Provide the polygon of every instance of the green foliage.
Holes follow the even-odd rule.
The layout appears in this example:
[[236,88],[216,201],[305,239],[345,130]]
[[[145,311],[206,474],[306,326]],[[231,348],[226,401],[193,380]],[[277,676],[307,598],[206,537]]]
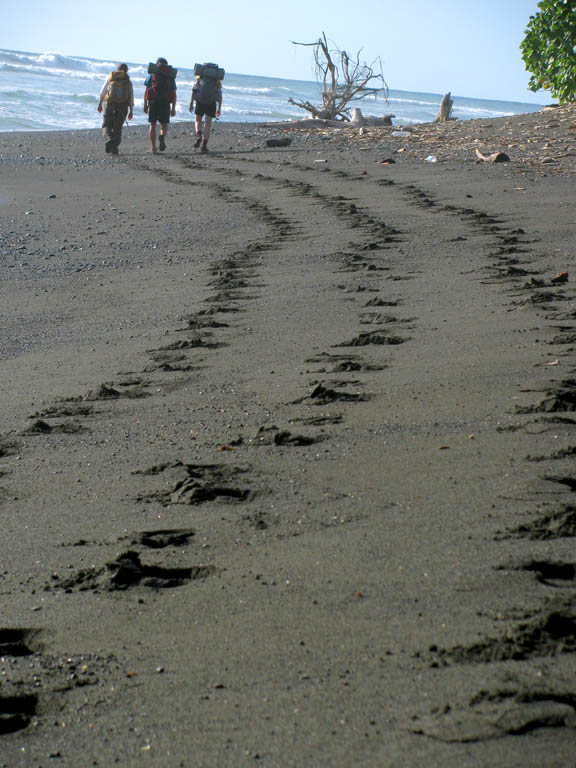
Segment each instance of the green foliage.
[[529,89],[535,92],[542,88],[550,91],[551,95],[562,103],[576,101],[576,0],[543,0],[537,4],[539,9],[535,16],[531,16],[526,31],[525,37],[520,47],[526,68],[532,75],[529,82]]

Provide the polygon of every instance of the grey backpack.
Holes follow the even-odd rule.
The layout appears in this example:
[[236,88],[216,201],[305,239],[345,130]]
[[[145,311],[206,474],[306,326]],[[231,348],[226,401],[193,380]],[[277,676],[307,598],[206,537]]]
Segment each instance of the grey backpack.
[[216,102],[220,93],[220,89],[218,81],[210,77],[200,77],[197,82],[194,88],[195,98],[198,103],[203,104],[211,104]]
[[196,63],[194,67],[194,75],[197,77],[209,77],[221,81],[225,78],[225,70],[216,64],[208,62],[203,63],[205,64],[200,64]]

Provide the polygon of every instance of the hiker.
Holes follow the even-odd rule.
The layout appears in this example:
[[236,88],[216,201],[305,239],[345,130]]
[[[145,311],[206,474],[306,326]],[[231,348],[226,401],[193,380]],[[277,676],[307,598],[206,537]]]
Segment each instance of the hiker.
[[161,126],[159,140],[159,150],[163,152],[166,148],[166,136],[171,115],[173,118],[176,113],[176,71],[170,66],[165,58],[157,58],[156,64],[149,67],[149,74],[145,81],[146,90],[144,100],[144,112],[148,114],[149,134],[152,152],[156,154],[157,121]]
[[105,140],[105,149],[106,153],[118,154],[118,148],[121,142],[123,125],[126,119],[131,120],[133,116],[134,99],[132,83],[127,73],[129,67],[124,63],[120,63],[115,72],[110,72],[101,90],[97,109],[100,114],[103,110],[103,102],[106,102],[103,119],[103,133]]
[[205,64],[203,65],[196,65],[195,69],[202,74],[197,75],[195,84],[193,88],[190,103],[189,110],[191,113],[196,102],[195,117],[196,140],[193,147],[197,148],[202,144],[201,151],[205,153],[209,151],[207,146],[210,135],[212,119],[220,116],[222,103],[222,91],[221,80],[217,78],[217,73],[221,72],[223,77],[224,70],[220,70],[214,64]]

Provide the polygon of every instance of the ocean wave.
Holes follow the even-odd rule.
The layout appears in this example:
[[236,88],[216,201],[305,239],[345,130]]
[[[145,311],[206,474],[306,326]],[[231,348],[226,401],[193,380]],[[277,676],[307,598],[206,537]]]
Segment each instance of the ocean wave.
[[[65,74],[76,77],[94,79],[99,79],[105,76],[111,71],[115,70],[119,62],[115,61],[100,61],[78,57],[73,57],[55,53],[36,54],[13,52],[0,49],[0,71],[44,75]],[[135,64],[129,65],[131,77],[145,77],[147,73],[147,65]]]
[[432,107],[438,107],[440,103],[440,99],[434,102],[418,100],[419,99],[410,99],[394,97],[389,97],[387,101],[391,103],[403,104],[407,104],[419,106]]
[[41,76],[73,76],[76,78],[95,81],[99,81],[112,70],[108,69],[105,73],[88,72],[83,72],[77,71],[72,73],[68,70],[62,69],[54,69],[50,70],[44,67],[33,65],[28,65],[16,66],[9,64],[0,64],[0,72],[8,72],[17,74]]
[[30,97],[30,92],[26,90],[8,90],[0,89],[0,96],[4,99],[15,99],[25,100]]
[[30,54],[0,50],[0,64],[8,64],[25,68],[34,67],[52,72],[56,70],[61,71],[96,73],[104,73],[113,69],[117,66],[117,62],[101,61],[68,56],[56,53]]
[[97,95],[92,94],[82,93],[80,94],[73,94],[67,97],[70,100],[74,103],[84,103],[91,104],[98,103],[99,99]]
[[39,58],[39,54],[30,54],[8,51],[4,50],[0,50],[0,64],[10,64],[16,66],[22,66],[37,65]]
[[466,106],[455,103],[454,106],[453,111],[466,116],[470,119],[473,118],[491,118],[508,116],[514,114],[513,112],[502,110],[496,110],[487,108]]
[[32,102],[49,104],[59,102],[60,104],[73,103],[80,103],[93,104],[98,102],[98,95],[94,93],[71,93],[42,90],[8,90],[0,88],[0,96],[2,99],[18,101],[24,104]]
[[228,107],[224,106],[221,113],[228,115],[234,115],[247,117],[251,116],[256,117],[293,117],[295,113],[288,110],[284,111],[280,111],[272,109],[265,110],[253,109],[240,109],[236,107]]
[[258,88],[238,86],[231,86],[223,83],[223,90],[227,92],[235,92],[240,94],[253,95],[267,95],[272,93],[275,91],[273,89],[268,87]]

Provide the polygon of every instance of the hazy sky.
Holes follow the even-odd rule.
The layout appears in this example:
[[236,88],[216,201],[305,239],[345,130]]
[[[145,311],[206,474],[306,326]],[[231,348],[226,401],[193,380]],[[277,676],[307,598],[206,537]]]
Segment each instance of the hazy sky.
[[325,30],[327,37],[352,54],[362,47],[362,58],[369,61],[380,56],[388,86],[395,90],[421,91],[482,98],[547,103],[551,98],[544,92],[535,95],[527,91],[528,77],[518,49],[529,17],[537,11],[537,0],[362,0],[358,2],[339,0],[258,0],[193,3],[188,0],[56,0],[26,0],[25,4],[4,0],[1,15],[0,48],[42,53],[46,52],[143,63],[163,55],[176,66],[190,67],[197,61],[215,61],[230,72],[308,80],[314,79],[310,50],[292,45],[291,41],[312,42]]

